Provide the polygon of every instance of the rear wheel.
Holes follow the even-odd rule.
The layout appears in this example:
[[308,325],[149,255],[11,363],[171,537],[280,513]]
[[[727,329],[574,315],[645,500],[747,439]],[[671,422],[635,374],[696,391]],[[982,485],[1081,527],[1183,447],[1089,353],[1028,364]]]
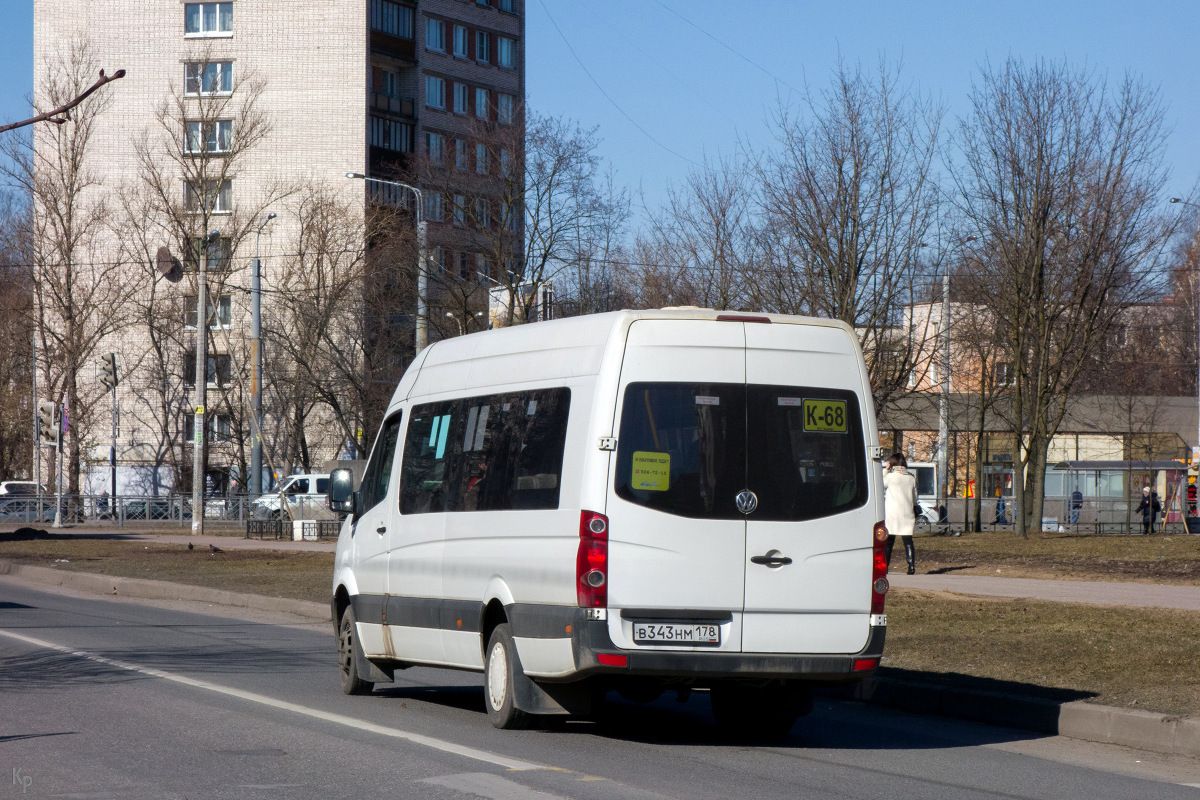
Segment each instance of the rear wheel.
[[514,695],[514,679],[519,668],[515,645],[508,624],[496,625],[489,639],[486,651],[484,693],[488,717],[494,726],[501,729],[526,729],[531,723],[531,716],[516,707]]
[[738,739],[762,740],[782,737],[790,731],[798,718],[812,711],[812,690],[778,683],[766,686],[754,686],[733,682],[714,685],[710,691],[713,715],[719,727],[728,735]]
[[368,694],[374,689],[374,683],[361,679],[358,674],[356,663],[362,655],[356,627],[356,621],[352,606],[348,605],[342,614],[338,635],[338,653],[341,688],[345,695],[361,695]]

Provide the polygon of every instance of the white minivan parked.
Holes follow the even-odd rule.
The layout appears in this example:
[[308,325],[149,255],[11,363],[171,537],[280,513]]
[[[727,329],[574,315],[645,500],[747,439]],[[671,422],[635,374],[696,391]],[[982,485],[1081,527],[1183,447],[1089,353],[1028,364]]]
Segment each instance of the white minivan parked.
[[886,576],[881,484],[873,403],[861,352],[850,327],[830,320],[685,309],[612,312],[484,332],[436,343],[422,351],[395,389],[357,493],[348,470],[331,474],[330,506],[349,512],[337,545],[332,602],[344,692],[362,694],[412,664],[483,671],[487,712],[497,728],[522,727],[538,714],[588,714],[610,689],[636,700],[707,688],[718,723],[741,732],[782,733],[811,708],[813,686],[858,680],[877,668],[884,644]]

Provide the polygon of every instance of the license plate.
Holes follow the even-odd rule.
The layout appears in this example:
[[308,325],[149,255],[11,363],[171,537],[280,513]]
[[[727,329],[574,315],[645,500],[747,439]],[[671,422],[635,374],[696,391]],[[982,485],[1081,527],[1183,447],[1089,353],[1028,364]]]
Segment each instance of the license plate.
[[634,622],[633,627],[633,640],[636,645],[685,645],[716,646],[720,645],[720,626],[716,623],[682,623]]

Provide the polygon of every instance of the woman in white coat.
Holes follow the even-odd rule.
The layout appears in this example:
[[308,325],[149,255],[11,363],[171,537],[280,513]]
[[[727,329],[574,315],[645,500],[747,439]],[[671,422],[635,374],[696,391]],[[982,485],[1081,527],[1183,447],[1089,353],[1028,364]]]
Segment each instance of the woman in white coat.
[[886,557],[889,565],[896,536],[903,538],[908,566],[907,574],[911,575],[915,573],[915,551],[913,545],[913,532],[915,524],[915,509],[918,499],[915,476],[907,471],[907,463],[904,455],[898,452],[890,456],[884,476],[885,502],[885,524],[889,534],[886,550]]

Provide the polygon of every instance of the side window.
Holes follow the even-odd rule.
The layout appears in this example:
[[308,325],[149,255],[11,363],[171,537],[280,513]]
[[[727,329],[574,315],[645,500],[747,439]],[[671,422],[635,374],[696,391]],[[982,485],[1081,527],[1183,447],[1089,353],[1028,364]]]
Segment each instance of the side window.
[[364,474],[361,488],[362,510],[365,511],[375,506],[386,496],[394,459],[402,415],[398,413],[385,421],[377,440]]
[[448,488],[451,482],[451,465],[460,451],[461,433],[454,433],[457,402],[443,402],[413,407],[405,444],[401,475],[400,510],[403,515],[447,511]]

